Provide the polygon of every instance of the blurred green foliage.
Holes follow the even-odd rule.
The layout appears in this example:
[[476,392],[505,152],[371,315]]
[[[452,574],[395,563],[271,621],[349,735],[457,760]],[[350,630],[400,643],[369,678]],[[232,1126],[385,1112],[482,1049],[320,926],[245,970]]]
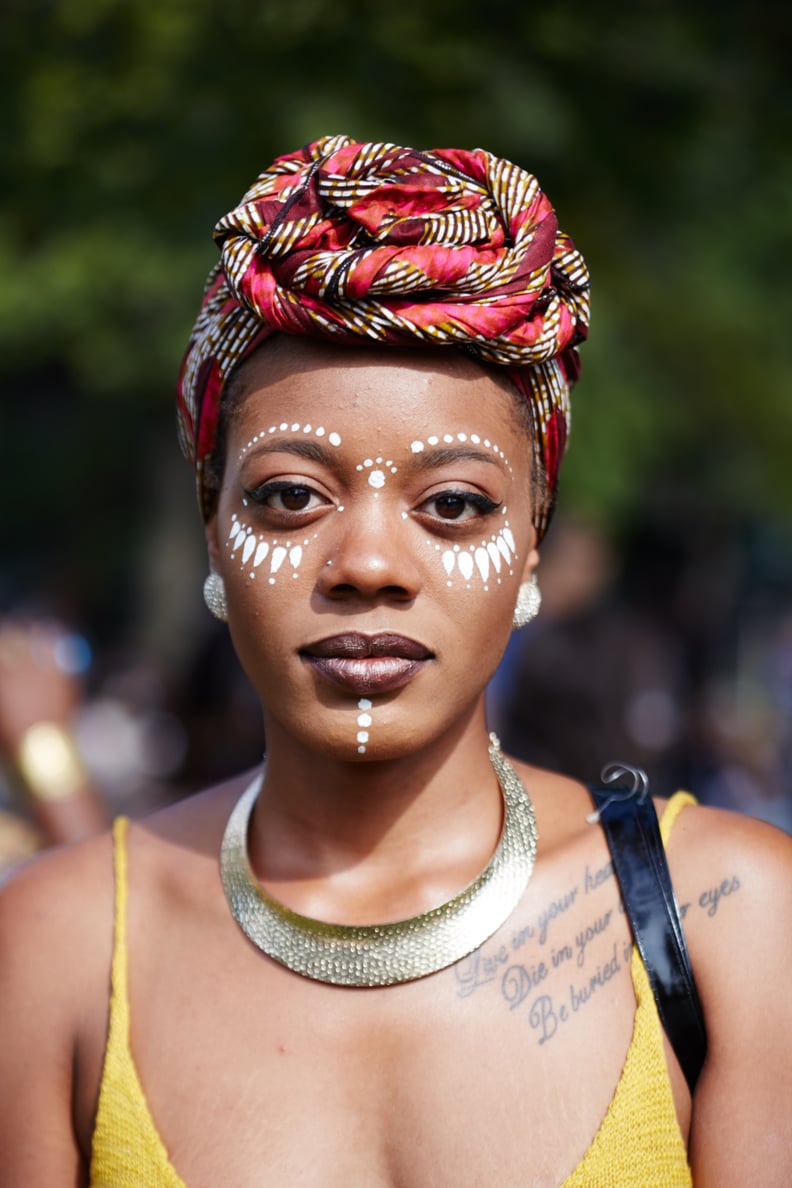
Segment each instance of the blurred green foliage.
[[5,128],[0,209],[0,359],[6,524],[22,580],[40,580],[45,559],[59,553],[61,572],[77,567],[90,594],[123,572],[134,513],[144,494],[149,443],[173,432],[172,386],[206,272],[215,258],[210,229],[272,157],[329,131],[423,146],[480,144],[536,172],[591,266],[595,284],[592,336],[585,353],[564,497],[567,506],[618,524],[659,480],[687,483],[722,505],[724,515],[774,515],[792,508],[790,298],[786,272],[792,249],[792,180],[789,7],[772,1],[556,0],[548,5],[447,0],[154,0],[5,0],[0,41],[0,85]]

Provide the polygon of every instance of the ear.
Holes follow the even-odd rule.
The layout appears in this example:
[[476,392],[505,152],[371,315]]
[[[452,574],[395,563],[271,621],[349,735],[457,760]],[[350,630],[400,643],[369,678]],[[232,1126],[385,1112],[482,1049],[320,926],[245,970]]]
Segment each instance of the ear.
[[[538,550],[534,544],[530,549],[526,557],[523,567],[521,577],[521,583],[529,580],[535,571],[539,563],[540,558]],[[533,539],[535,540],[535,530]]]
[[210,569],[214,572],[219,572],[220,568],[220,548],[218,536],[217,510],[215,509],[205,523],[205,537],[207,548]]

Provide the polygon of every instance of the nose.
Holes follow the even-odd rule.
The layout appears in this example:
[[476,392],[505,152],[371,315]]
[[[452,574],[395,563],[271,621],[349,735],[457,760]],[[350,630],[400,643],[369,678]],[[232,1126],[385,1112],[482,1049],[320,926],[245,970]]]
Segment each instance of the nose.
[[334,600],[343,600],[356,597],[406,603],[414,600],[421,586],[421,577],[410,536],[409,525],[400,511],[383,504],[372,506],[373,501],[365,501],[370,505],[357,511],[349,507],[337,515],[337,535],[319,575],[318,588],[324,596]]

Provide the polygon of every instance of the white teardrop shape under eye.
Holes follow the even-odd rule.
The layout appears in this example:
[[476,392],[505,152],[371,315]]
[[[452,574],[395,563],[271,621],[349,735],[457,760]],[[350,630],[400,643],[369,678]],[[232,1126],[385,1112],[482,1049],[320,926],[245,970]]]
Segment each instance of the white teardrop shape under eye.
[[256,537],[252,532],[246,540],[243,552],[243,563],[247,563],[256,546]]
[[458,556],[458,565],[463,578],[467,581],[472,576],[474,565],[473,557],[467,552],[461,552]]
[[509,527],[506,525],[503,529],[503,535],[511,551],[516,552],[515,540]]
[[256,550],[253,563],[254,567],[258,567],[266,557],[269,551],[269,545],[266,541],[262,541]]
[[480,547],[475,550],[474,558],[484,583],[488,578],[490,565],[488,553],[485,548]]
[[500,573],[501,563],[501,555],[496,544],[492,541],[487,544],[487,551],[497,573]]
[[447,574],[450,575],[454,567],[455,561],[455,555],[452,551],[448,550],[443,553],[442,560],[443,565]]
[[511,554],[508,546],[503,536],[499,535],[497,542],[498,548],[508,565],[511,561]]
[[229,532],[228,537],[230,539],[234,539],[240,531],[240,525],[238,521],[234,521]]
[[243,528],[235,538],[232,550],[232,554],[236,552],[245,542],[247,538],[247,531]]
[[296,569],[301,563],[303,551],[301,546],[294,546],[289,553],[289,559],[292,566]]
[[271,573],[273,574],[277,572],[281,566],[287,554],[286,548],[282,546],[278,546],[273,549],[271,561]]

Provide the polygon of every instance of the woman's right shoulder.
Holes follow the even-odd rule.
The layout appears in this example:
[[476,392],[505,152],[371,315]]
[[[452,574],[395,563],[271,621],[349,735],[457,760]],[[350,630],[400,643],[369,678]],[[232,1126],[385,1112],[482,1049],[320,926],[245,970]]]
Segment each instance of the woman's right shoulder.
[[106,833],[86,841],[46,851],[15,869],[0,886],[0,995],[6,1004],[12,990],[24,991],[28,982],[51,987],[55,979],[59,985],[58,998],[64,1006],[93,962],[107,957],[111,945],[114,891],[112,836]]

